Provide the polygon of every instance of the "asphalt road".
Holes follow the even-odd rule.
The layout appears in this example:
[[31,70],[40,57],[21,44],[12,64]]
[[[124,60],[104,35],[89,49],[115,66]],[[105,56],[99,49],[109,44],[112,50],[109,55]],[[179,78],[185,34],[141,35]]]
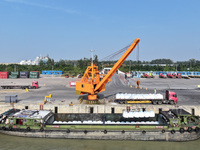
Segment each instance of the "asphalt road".
[[[178,97],[178,105],[200,105],[199,94],[200,96],[200,90],[196,88],[199,83],[200,85],[200,79],[195,78],[191,79],[161,79],[157,77],[156,78],[140,79],[141,85],[142,89],[135,89],[137,79],[129,79],[129,82],[121,76],[115,74],[112,78],[111,82],[107,83],[106,87],[106,91],[102,92],[102,93],[107,99],[111,98],[115,94],[119,92],[128,93],[154,93],[154,90],[156,87],[157,93],[165,94],[165,90],[171,90],[177,93]],[[18,95],[18,99],[22,102],[36,102],[40,103],[44,101],[44,97],[50,94],[53,94],[52,100],[58,101],[77,102],[79,96],[75,94],[75,87],[69,87],[69,82],[78,80],[75,78],[49,77],[43,77],[39,79],[35,79],[39,82],[40,89],[32,89],[28,92],[25,92],[25,90],[8,90],[0,89],[0,100],[2,103],[5,99],[5,95]],[[31,84],[33,79],[0,79],[0,85],[9,84]],[[134,87],[130,88],[130,86],[131,85]]]

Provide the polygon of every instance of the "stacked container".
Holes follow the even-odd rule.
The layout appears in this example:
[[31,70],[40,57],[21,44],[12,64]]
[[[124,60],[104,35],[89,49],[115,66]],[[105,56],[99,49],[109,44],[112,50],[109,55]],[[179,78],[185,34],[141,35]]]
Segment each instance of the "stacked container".
[[0,79],[7,79],[8,78],[9,72],[0,72]]
[[31,71],[30,74],[29,78],[39,78],[40,76],[40,72],[38,71]]
[[29,72],[27,71],[21,71],[20,74],[20,78],[28,78],[29,76]]
[[62,75],[64,73],[60,70],[42,70],[42,74],[45,75],[53,75],[51,74],[56,75]]
[[19,72],[11,72],[11,75],[10,73],[9,78],[15,79],[19,77]]

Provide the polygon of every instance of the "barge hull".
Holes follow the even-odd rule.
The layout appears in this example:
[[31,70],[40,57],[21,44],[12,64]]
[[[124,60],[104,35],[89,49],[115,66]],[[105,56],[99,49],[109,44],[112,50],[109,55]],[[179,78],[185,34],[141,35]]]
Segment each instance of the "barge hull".
[[98,140],[126,140],[145,141],[176,141],[178,142],[183,141],[187,141],[196,140],[200,138],[200,133],[192,132],[193,133],[184,132],[186,133],[181,133],[177,132],[173,134],[170,132],[164,132],[166,133],[149,131],[148,132],[134,131],[128,131],[123,133],[120,131],[108,131],[106,134],[102,131],[88,131],[87,133],[83,131],[76,132],[70,131],[72,132],[68,133],[65,131],[42,131],[44,132],[36,131],[31,132],[23,131],[12,131],[0,130],[0,133],[11,135],[24,137],[41,138],[70,139],[79,139]]

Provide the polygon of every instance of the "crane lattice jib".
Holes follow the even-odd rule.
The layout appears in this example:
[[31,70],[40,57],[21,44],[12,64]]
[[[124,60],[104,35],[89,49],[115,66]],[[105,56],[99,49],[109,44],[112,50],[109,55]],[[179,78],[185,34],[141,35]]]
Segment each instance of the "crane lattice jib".
[[94,90],[95,93],[97,93],[101,92],[105,90],[105,86],[107,82],[111,80],[111,78],[114,74],[119,68],[130,54],[134,49],[136,47],[140,40],[141,39],[137,38],[135,40],[127,50],[122,56],[115,64],[105,77],[103,78],[99,84],[97,84]]

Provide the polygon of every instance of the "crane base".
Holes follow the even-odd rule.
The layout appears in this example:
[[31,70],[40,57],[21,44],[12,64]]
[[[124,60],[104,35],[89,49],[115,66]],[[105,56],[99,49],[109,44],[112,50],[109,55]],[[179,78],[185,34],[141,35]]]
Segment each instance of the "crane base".
[[97,100],[97,95],[88,95],[88,99],[89,101],[93,101]]
[[88,104],[98,104],[99,103],[97,98],[97,94],[90,94],[92,95],[88,95],[87,105]]
[[87,104],[99,104],[99,101],[97,100],[87,100]]

